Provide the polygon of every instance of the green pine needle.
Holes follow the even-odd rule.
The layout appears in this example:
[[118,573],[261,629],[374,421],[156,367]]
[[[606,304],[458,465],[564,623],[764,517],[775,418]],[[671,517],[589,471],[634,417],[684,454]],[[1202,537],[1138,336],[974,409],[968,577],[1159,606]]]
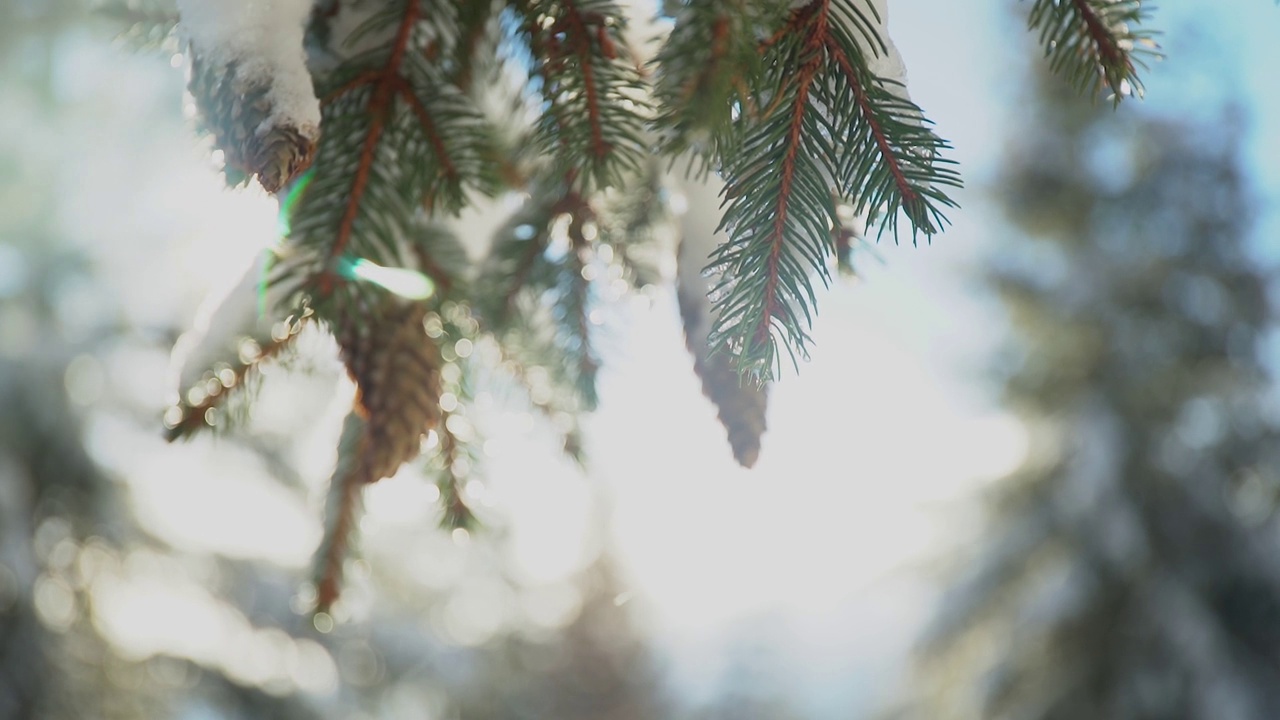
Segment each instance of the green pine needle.
[[734,121],[742,138],[730,156],[720,158],[727,187],[722,225],[731,239],[713,254],[711,269],[721,279],[712,292],[717,315],[710,340],[714,348],[736,358],[741,371],[760,383],[774,378],[780,366],[779,344],[794,363],[806,355],[816,296],[812,277],[829,282],[828,260],[835,251],[831,230],[840,224],[834,198],[843,198],[896,238],[900,214],[908,219],[913,237],[934,235],[946,222],[941,209],[954,206],[944,189],[962,184],[950,161],[938,156],[950,146],[930,130],[919,108],[896,92],[896,85],[871,73],[859,35],[878,53],[887,51],[872,22],[853,0],[820,0],[795,10],[765,46],[758,88],[769,88],[755,99],[759,114],[742,114]]
[[1138,67],[1146,67],[1142,57],[1158,57],[1159,51],[1152,32],[1139,27],[1150,15],[1151,3],[1140,0],[1035,0],[1029,15],[1029,27],[1037,32],[1052,71],[1066,78],[1080,93],[1096,96],[1104,87],[1110,89],[1114,104],[1130,95],[1141,97],[1144,89],[1137,72]]

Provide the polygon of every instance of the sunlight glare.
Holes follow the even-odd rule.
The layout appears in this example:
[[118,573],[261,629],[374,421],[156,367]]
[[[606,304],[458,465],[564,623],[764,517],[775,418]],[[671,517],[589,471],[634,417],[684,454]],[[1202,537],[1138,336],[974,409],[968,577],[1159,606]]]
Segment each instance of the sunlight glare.
[[337,271],[340,275],[349,279],[360,280],[371,283],[402,297],[413,300],[423,300],[433,296],[435,289],[434,283],[423,273],[413,270],[402,268],[383,267],[365,259],[353,259],[344,257],[339,262]]

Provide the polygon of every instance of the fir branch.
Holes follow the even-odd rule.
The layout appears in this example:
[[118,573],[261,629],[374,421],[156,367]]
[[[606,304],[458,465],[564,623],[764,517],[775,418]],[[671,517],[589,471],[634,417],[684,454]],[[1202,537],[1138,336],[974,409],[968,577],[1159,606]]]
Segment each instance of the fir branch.
[[811,315],[816,298],[810,275],[829,283],[830,228],[839,225],[832,189],[897,237],[899,210],[910,220],[913,234],[935,234],[945,221],[939,208],[954,205],[941,188],[960,185],[959,177],[937,153],[949,146],[925,126],[918,107],[891,91],[891,82],[873,76],[858,36],[872,39],[870,52],[884,52],[873,23],[849,0],[818,0],[792,11],[784,26],[761,46],[764,63],[759,86],[774,91],[759,98],[764,109],[757,118],[739,117],[745,134],[733,157],[724,158],[726,210],[721,224],[731,238],[712,255],[712,268],[722,279],[712,292],[718,297],[716,322],[711,334],[712,346],[737,358],[739,368],[760,383],[773,377],[779,364],[778,341],[785,347],[794,362],[806,352]]
[[374,87],[366,111],[371,118],[352,178],[350,194],[329,252],[329,257],[334,260],[341,257],[349,242],[367,185],[379,142],[389,115],[389,107],[400,85],[399,69],[408,45],[413,27],[418,18],[419,4],[411,0],[406,5],[385,65],[379,73],[366,75],[368,83]]
[[363,510],[361,496],[365,482],[358,448],[364,435],[365,422],[355,411],[345,418],[339,445],[337,464],[330,482],[325,512],[324,532],[315,556],[313,579],[316,596],[314,613],[329,612],[341,593],[343,568],[357,526],[358,516]]
[[[590,313],[592,309],[591,275],[594,258],[594,241],[598,235],[597,216],[590,202],[577,192],[570,190],[552,206],[552,222],[557,223],[567,218],[562,231],[569,244],[555,271],[554,285],[557,301],[553,307],[552,313],[557,322],[557,344],[564,358],[571,366],[571,375],[586,409],[593,410],[597,404],[596,378],[600,365],[593,348]],[[589,238],[587,227],[593,228]]]
[[488,49],[489,31],[490,22],[497,9],[497,0],[471,0],[458,3],[460,33],[459,42],[455,48],[451,80],[454,85],[464,91],[469,90],[475,79],[476,61],[483,49]]
[[467,205],[465,189],[469,187],[483,194],[493,194],[494,186],[484,159],[486,146],[490,143],[489,132],[472,101],[455,85],[447,80],[447,68],[422,53],[409,57],[405,82],[400,83],[399,91],[417,119],[423,135],[428,141],[431,152],[431,161],[420,166],[422,170],[423,204],[431,212],[438,208],[451,213]]
[[748,2],[744,0],[726,0],[714,3],[694,2],[684,4],[675,15],[675,24],[653,62],[655,69],[654,93],[659,111],[653,122],[661,137],[662,152],[672,158],[692,148],[706,168],[712,159],[730,154],[735,136],[734,111],[755,115],[754,80],[762,68],[756,40],[764,28],[777,26],[780,3]]
[[453,26],[448,3],[413,0],[393,4],[367,21],[346,40],[386,29],[388,41],[345,61],[323,83],[324,132],[310,185],[290,210],[289,246],[312,262],[298,264],[302,289],[315,298],[316,311],[331,321],[344,316],[343,303],[356,302],[362,290],[350,288],[340,272],[343,260],[364,259],[388,268],[411,264],[422,251],[411,247],[419,206],[452,212],[464,204],[467,187],[488,191],[482,148],[487,141],[484,124],[470,100],[445,78],[451,60],[439,46],[451,47],[451,39],[439,37]]
[[[445,179],[457,184],[458,178],[458,171],[452,160],[439,132],[435,121],[420,100],[403,84],[398,89],[411,110],[418,119],[420,123],[424,134],[427,138],[438,161],[442,167]],[[428,204],[431,196],[428,196]]]
[[464,497],[466,479],[471,461],[470,457],[464,459],[464,455],[472,456],[464,450],[470,445],[461,440],[450,426],[450,420],[455,418],[462,419],[461,415],[445,412],[440,426],[436,430],[439,444],[432,462],[437,477],[436,484],[440,492],[440,504],[443,511],[440,523],[442,527],[449,529],[472,529],[477,523],[477,519]]
[[[880,232],[889,231],[896,239],[898,210],[902,210],[912,224],[914,242],[918,234],[935,235],[946,222],[939,207],[955,207],[955,203],[940,190],[940,186],[959,187],[962,183],[951,162],[938,156],[950,145],[929,130],[918,107],[895,92],[887,82],[876,78],[856,59],[859,49],[853,38],[837,24],[823,42],[844,83],[841,90],[851,92],[853,116],[836,139],[848,149],[836,178],[839,191],[845,196],[855,198],[855,214],[869,214],[871,223],[883,216]],[[845,25],[859,25],[858,19],[851,16]],[[844,96],[837,96],[838,107],[851,107],[841,102]]]
[[166,410],[163,418],[165,429],[164,437],[168,442],[191,437],[203,428],[218,427],[213,414],[220,409],[224,409],[230,399],[251,383],[252,376],[267,362],[278,357],[293,344],[311,316],[305,309],[300,315],[292,316],[277,324],[269,342],[245,348],[233,363],[221,363],[221,367],[211,368],[204,373],[202,382],[193,387],[180,388],[181,396],[178,402]]
[[[803,33],[803,39],[789,45],[778,66],[787,68],[777,79],[781,89],[759,124],[744,140],[742,160],[730,161],[726,194],[730,204],[721,223],[729,230],[731,241],[716,250],[712,263],[724,279],[716,289],[728,290],[711,334],[712,348],[724,348],[737,358],[758,383],[770,378],[777,362],[773,331],[780,331],[788,351],[803,347],[809,338],[792,307],[815,301],[804,266],[788,251],[786,240],[792,225],[814,223],[819,215],[833,216],[835,210],[819,204],[792,212],[793,199],[829,201],[827,193],[813,192],[827,183],[817,163],[827,150],[817,128],[809,96],[822,65],[822,41],[827,19],[828,2],[820,0],[795,12],[786,29],[792,33]],[[768,166],[762,160],[765,151],[772,151]],[[818,262],[815,269],[825,274],[825,265]]]
[[[474,402],[472,376],[476,371],[474,352],[481,328],[466,304],[444,301],[437,312],[429,315],[426,322],[428,335],[441,346],[441,353],[446,362],[441,372],[443,391],[441,406],[441,419],[427,442],[435,446],[426,465],[427,473],[435,477],[442,513],[441,526],[450,529],[470,529],[479,523],[465,499],[465,487],[469,477],[476,471],[481,459],[478,450],[483,444],[475,435],[475,428],[466,415]],[[467,350],[460,349],[465,342]]]
[[587,215],[583,212],[573,214],[568,230],[571,246],[566,263],[564,285],[568,286],[563,295],[563,300],[558,309],[566,315],[565,321],[572,324],[573,331],[565,334],[564,346],[565,354],[575,362],[578,391],[583,398],[588,409],[594,409],[598,402],[596,379],[600,364],[592,347],[590,284],[587,272],[593,256],[590,242],[584,237],[583,228]]
[[[499,355],[498,366],[519,386],[530,406],[545,418],[559,434],[562,451],[579,466],[585,466],[586,460],[581,428],[578,422],[578,408],[571,403],[564,403],[562,399],[571,394],[560,391],[548,391],[535,381],[533,369],[520,356],[520,352],[511,352],[508,344],[494,339]],[[546,370],[541,366],[537,366],[539,370]]]
[[517,35],[527,46],[532,61],[531,76],[545,103],[534,139],[555,162],[557,173],[569,175],[586,189],[621,185],[624,171],[638,167],[647,147],[642,137],[645,88],[639,71],[627,52],[620,33],[625,24],[624,16],[612,0],[518,0],[510,5],[518,20]]
[[418,268],[430,278],[436,287],[436,297],[442,300],[458,295],[467,296],[469,292],[467,285],[471,261],[457,237],[444,226],[436,223],[424,222],[417,230],[410,250],[416,259]]
[[1140,0],[1035,0],[1029,14],[1029,28],[1039,32],[1039,41],[1053,71],[1065,77],[1079,92],[1095,95],[1105,86],[1111,90],[1113,102],[1118,104],[1124,96],[1131,94],[1141,97],[1144,88],[1137,74],[1137,65],[1145,67],[1141,55],[1158,55],[1158,47],[1151,32],[1137,28],[1150,15],[1150,2],[1144,3]]
[[522,292],[542,292],[552,285],[554,272],[546,257],[551,241],[552,223],[557,214],[557,205],[567,190],[563,184],[538,180],[531,188],[533,195],[495,235],[490,252],[481,268],[478,282],[483,288],[475,297],[476,308],[491,329],[499,332],[511,323],[518,295]]
[[663,282],[662,257],[667,250],[663,239],[673,232],[672,217],[663,183],[663,174],[657,161],[651,161],[644,174],[633,181],[632,186],[627,193],[605,193],[599,203],[601,211],[595,215],[600,234],[595,243],[596,256],[606,263],[617,268],[609,268],[609,277],[623,279],[632,290]]
[[[512,219],[495,242],[494,250],[481,273],[478,309],[499,341],[519,347],[540,348],[534,353],[544,358],[536,364],[550,367],[573,387],[583,409],[594,409],[597,402],[595,378],[600,365],[592,347],[590,312],[595,298],[588,275],[595,270],[593,245],[599,231],[594,210],[586,198],[564,183],[539,183],[546,190]],[[503,288],[500,292],[485,291],[487,287]],[[587,227],[595,232],[589,239]]]

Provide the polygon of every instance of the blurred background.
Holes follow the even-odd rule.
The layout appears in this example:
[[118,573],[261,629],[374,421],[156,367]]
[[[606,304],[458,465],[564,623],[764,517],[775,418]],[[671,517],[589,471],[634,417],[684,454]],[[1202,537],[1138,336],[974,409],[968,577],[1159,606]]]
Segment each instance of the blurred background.
[[276,202],[259,189],[228,191],[191,126],[177,45],[140,53],[115,38],[120,26],[79,0],[0,0],[0,718],[477,718],[784,720],[795,718],[1280,718],[1280,541],[1273,511],[1280,494],[1279,399],[1270,379],[1280,358],[1269,302],[1280,224],[1280,96],[1272,91],[1280,13],[1270,2],[1165,2],[1151,17],[1167,57],[1145,72],[1147,99],[1120,107],[1078,99],[1045,73],[1025,23],[1026,2],[893,0],[890,30],[909,67],[911,94],[955,147],[967,182],[951,228],[927,247],[881,245],[858,259],[859,276],[824,297],[811,361],[774,388],[760,463],[748,472],[734,465],[684,349],[673,291],[659,288],[620,307],[604,358],[600,410],[585,421],[590,474],[559,457],[548,429],[498,396],[489,399],[486,475],[466,490],[492,521],[476,532],[437,530],[436,487],[411,470],[369,488],[360,544],[334,625],[311,624],[305,589],[339,428],[351,395],[333,349],[316,337],[290,368],[271,371],[245,431],[168,446],[159,420],[173,390],[169,351],[208,295],[228,286],[275,236]]

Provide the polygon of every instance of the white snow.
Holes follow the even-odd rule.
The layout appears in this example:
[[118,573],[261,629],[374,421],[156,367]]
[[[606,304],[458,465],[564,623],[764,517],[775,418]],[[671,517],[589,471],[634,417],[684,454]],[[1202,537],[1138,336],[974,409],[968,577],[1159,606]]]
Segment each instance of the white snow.
[[[328,18],[329,39],[321,52],[313,52],[310,60],[317,73],[330,72],[347,60],[384,46],[391,41],[396,31],[396,23],[389,23],[384,27],[368,28],[369,19],[386,11],[386,0],[344,0],[336,5],[336,13]],[[435,38],[434,32],[421,37],[424,42]]]
[[880,19],[875,31],[887,48],[887,53],[881,53],[879,48],[867,48],[864,39],[858,34],[859,43],[867,53],[871,70],[877,77],[901,84],[901,90],[890,84],[892,90],[903,97],[909,97],[906,90],[907,74],[904,61],[889,33],[888,20],[888,0],[865,0],[867,5],[873,9]]
[[[905,99],[909,99],[906,89],[907,79],[905,64],[889,33],[888,24],[888,0],[852,0],[853,4],[869,22],[875,23],[874,30],[885,46],[886,52],[876,45],[868,43],[863,33],[856,28],[848,28],[868,60],[870,71],[881,79],[891,81],[888,86],[891,91]],[[791,8],[799,8],[808,5],[815,0],[793,0]],[[893,83],[901,83],[900,88]],[[842,17],[838,13],[834,17]]]
[[[724,182],[714,173],[709,173],[704,180],[673,173],[668,177],[669,186],[678,190],[683,202],[683,212],[679,216],[680,240],[676,283],[691,298],[699,298],[701,323],[687,323],[686,330],[693,345],[700,348],[705,347],[712,322],[712,307],[707,295],[713,282],[703,275],[703,268],[709,263],[711,254],[720,244],[728,241],[727,234],[717,231],[722,213],[720,205]],[[686,164],[678,161],[674,167],[683,168]]]
[[291,126],[306,134],[318,133],[321,115],[303,45],[305,28],[314,0],[177,0],[180,16],[179,30],[198,55],[216,66],[236,62],[239,78],[249,82],[264,82],[270,85],[273,113],[256,131],[261,135],[278,126]]
[[[259,253],[239,281],[223,294],[212,293],[198,309],[192,330],[184,334],[174,346],[172,360],[178,391],[184,393],[204,379],[205,373],[223,363],[233,366],[237,365],[242,342],[247,338],[263,346],[271,340],[273,324],[282,319],[276,311],[284,291],[277,284],[269,286],[265,299],[261,297],[261,284],[267,280],[267,263],[277,264],[274,251],[266,250]],[[265,317],[258,312],[263,305],[269,310]]]

